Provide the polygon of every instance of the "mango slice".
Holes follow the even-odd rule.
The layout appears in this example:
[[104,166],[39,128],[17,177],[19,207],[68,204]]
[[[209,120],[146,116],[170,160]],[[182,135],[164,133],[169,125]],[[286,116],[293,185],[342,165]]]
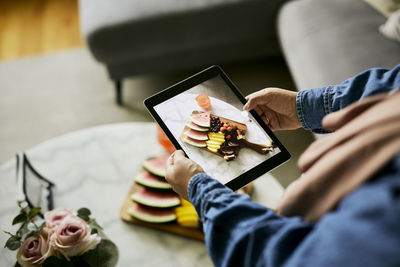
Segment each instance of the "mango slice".
[[174,209],[177,219],[178,224],[184,227],[190,227],[194,228],[199,226],[199,218],[195,209],[193,205],[189,202],[183,199],[181,199],[181,206],[178,207]]

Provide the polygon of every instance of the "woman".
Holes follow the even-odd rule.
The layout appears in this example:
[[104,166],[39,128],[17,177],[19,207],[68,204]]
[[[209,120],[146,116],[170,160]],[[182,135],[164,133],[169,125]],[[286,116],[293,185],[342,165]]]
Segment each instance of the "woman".
[[207,248],[215,266],[400,266],[400,92],[395,92],[400,86],[400,64],[391,70],[375,68],[365,71],[339,85],[302,91],[297,93],[275,88],[264,89],[248,96],[244,110],[254,109],[273,130],[287,130],[301,127],[319,133],[333,132],[328,136],[313,143],[301,157],[298,163],[302,176],[289,186],[278,209],[278,214],[251,201],[247,196],[236,194],[205,173],[199,165],[184,157],[183,151],[176,151],[169,159],[166,178],[176,192],[193,203],[203,223]]

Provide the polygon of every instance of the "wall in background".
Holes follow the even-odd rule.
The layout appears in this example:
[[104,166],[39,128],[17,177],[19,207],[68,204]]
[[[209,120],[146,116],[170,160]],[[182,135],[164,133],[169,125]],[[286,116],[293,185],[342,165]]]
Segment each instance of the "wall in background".
[[78,0],[0,0],[0,61],[14,59],[30,55],[42,54],[57,51],[83,46],[84,44],[79,32]]

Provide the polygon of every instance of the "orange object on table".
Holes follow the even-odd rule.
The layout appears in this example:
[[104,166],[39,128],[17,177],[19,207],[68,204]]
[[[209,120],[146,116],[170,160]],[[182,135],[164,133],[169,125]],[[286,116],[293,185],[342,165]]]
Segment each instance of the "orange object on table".
[[168,153],[172,154],[175,150],[174,146],[172,144],[167,137],[163,131],[158,125],[157,127],[157,139],[160,144],[168,151]]
[[211,103],[210,99],[207,94],[201,93],[203,94],[199,94],[196,98],[196,100],[198,104],[201,108],[208,109],[211,107]]

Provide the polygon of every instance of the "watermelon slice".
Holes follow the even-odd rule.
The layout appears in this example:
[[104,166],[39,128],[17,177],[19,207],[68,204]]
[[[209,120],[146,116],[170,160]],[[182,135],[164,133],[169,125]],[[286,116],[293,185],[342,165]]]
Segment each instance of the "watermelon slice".
[[209,128],[210,127],[210,123],[211,119],[210,113],[204,112],[203,113],[193,114],[191,115],[191,119],[193,123],[194,123],[201,127],[205,127]]
[[193,139],[187,136],[185,136],[183,140],[184,142],[197,147],[205,147],[207,146],[206,141],[202,141]]
[[177,219],[173,209],[162,209],[147,207],[136,203],[135,202],[133,206],[129,208],[127,212],[133,217],[137,219],[145,222],[154,223],[164,223],[171,222]]
[[135,182],[143,186],[148,188],[159,189],[172,189],[172,187],[165,179],[161,178],[159,178],[146,171],[141,171],[135,178]]
[[186,136],[187,136],[193,139],[203,141],[201,140],[205,141],[208,140],[208,134],[204,132],[200,132],[192,129],[189,129],[189,130],[185,132]]
[[160,208],[168,208],[175,207],[180,205],[180,200],[178,196],[174,193],[172,192],[159,192],[144,188],[142,188],[142,189],[136,192],[131,195],[131,199],[136,202],[143,205],[151,207]]
[[142,165],[145,169],[154,175],[162,177],[165,177],[166,167],[168,156],[161,156],[163,157],[159,157],[151,158],[145,161]]
[[205,132],[206,132],[210,129],[206,127],[201,127],[191,121],[190,121],[186,123],[186,126],[196,131]]

